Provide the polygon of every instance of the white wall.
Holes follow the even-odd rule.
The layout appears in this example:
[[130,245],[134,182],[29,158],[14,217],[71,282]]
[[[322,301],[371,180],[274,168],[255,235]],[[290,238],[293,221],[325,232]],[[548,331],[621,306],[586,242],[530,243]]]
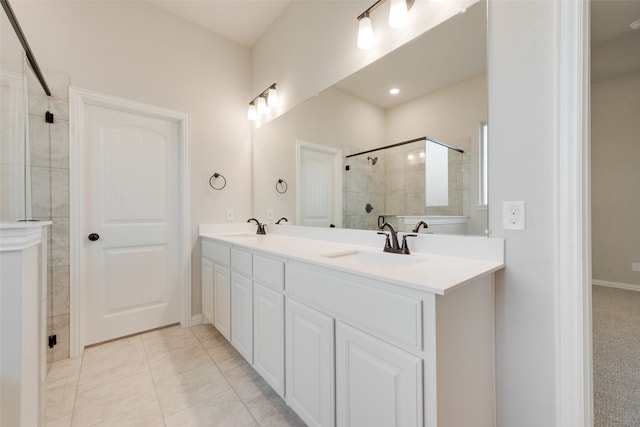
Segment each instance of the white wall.
[[[69,74],[73,86],[181,111],[189,113],[191,129],[191,216],[194,249],[192,259],[192,313],[200,313],[200,259],[196,236],[197,224],[226,221],[226,208],[234,208],[236,219],[243,220],[251,215],[251,130],[246,118],[247,100],[251,98],[249,71],[249,50],[174,16],[147,2],[127,1],[25,1],[12,4],[41,68],[65,71]],[[226,176],[228,184],[224,191],[212,191],[207,180],[216,171]]]
[[638,221],[640,210],[640,194],[637,187],[640,182],[640,170],[638,166],[640,157],[640,72],[604,81],[592,85],[591,106],[592,190],[592,199],[593,279],[640,286],[640,273],[631,271],[631,263],[640,261],[640,227]]
[[[489,220],[492,236],[506,238],[506,268],[496,278],[496,334],[498,426],[534,427],[555,425],[556,379],[555,350],[555,274],[554,239],[557,223],[554,216],[556,191],[554,148],[556,143],[555,100],[556,46],[556,1],[489,1],[488,63],[489,111]],[[526,200],[526,231],[506,231],[502,229],[502,202]]]

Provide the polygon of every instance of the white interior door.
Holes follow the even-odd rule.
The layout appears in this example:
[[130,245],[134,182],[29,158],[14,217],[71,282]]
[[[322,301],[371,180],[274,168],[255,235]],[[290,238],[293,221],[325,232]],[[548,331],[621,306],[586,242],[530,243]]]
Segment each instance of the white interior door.
[[342,161],[341,150],[297,140],[297,183],[296,187],[297,215],[297,225],[328,227],[332,224],[340,228],[342,221],[342,190],[341,169]]
[[118,110],[103,106],[87,105],[80,135],[82,150],[80,173],[81,186],[80,221],[80,236],[83,253],[83,308],[84,344],[87,345],[178,322],[180,314],[179,233],[180,201],[178,195],[179,135],[177,122],[153,117],[147,114]]

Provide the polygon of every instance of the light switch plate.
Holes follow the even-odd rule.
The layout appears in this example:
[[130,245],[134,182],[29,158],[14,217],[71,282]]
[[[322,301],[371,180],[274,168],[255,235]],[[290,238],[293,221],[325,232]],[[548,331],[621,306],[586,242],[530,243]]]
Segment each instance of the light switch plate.
[[229,221],[233,221],[234,217],[234,213],[233,209],[228,209],[227,212],[227,220]]
[[503,202],[503,228],[506,230],[517,230],[521,231],[525,230],[525,201],[515,201],[511,202]]
[[267,212],[267,219],[269,220],[273,220],[273,211],[272,209],[268,209]]

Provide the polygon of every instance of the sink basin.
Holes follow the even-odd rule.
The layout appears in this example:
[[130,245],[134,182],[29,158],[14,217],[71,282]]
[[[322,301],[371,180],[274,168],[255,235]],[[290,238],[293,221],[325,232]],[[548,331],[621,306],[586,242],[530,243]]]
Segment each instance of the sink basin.
[[258,236],[260,236],[255,233],[237,233],[233,234],[229,234],[221,235],[221,237],[230,238],[247,238],[251,237],[252,238]]
[[405,267],[423,262],[426,260],[409,255],[397,254],[381,252],[376,252],[358,251],[357,250],[344,252],[325,254],[323,257],[348,264],[355,264],[363,266],[368,266],[386,269],[392,269]]

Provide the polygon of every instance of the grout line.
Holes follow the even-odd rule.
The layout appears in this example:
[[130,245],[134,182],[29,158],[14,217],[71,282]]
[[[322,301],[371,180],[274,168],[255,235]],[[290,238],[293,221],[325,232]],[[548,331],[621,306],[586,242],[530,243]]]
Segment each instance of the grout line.
[[165,416],[158,394],[157,389],[156,380],[153,374],[149,360],[149,353],[147,350],[147,346],[144,339],[143,334],[140,334],[140,338],[143,346],[143,351],[145,355],[145,359],[149,372],[152,381],[154,394],[155,394],[156,402],[160,410],[160,414],[162,418],[163,425],[166,426]]
[[71,411],[70,426],[73,426],[73,422],[75,415],[75,413],[77,398],[79,383],[80,378],[82,373],[82,369],[84,364],[84,348],[82,353],[80,366],[79,366],[77,378],[75,382],[75,389],[74,393],[72,409]]

